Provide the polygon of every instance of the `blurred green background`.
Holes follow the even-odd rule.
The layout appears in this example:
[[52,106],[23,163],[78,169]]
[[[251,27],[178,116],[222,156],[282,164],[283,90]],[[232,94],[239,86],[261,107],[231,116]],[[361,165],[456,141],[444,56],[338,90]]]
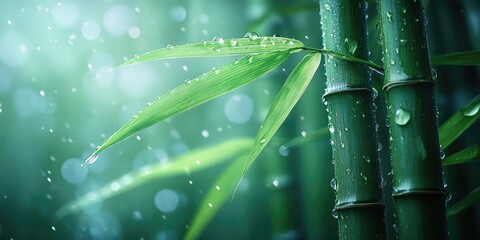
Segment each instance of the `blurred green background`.
[[[192,149],[239,137],[254,137],[278,89],[302,56],[297,54],[278,69],[259,80],[185,113],[156,125],[102,153],[96,163],[83,167],[79,166],[100,143],[149,102],[176,86],[232,59],[218,58],[167,60],[136,65],[102,75],[106,70],[142,53],[162,47],[209,40],[215,37],[236,38],[252,31],[265,35],[277,34],[298,39],[308,46],[322,48],[317,1],[269,0],[226,1],[212,0],[77,1],[20,0],[0,2],[0,239],[181,239],[185,232],[206,190],[226,165],[198,173],[158,182],[150,182],[128,192],[94,205],[58,221],[53,218],[55,211],[72,200],[132,170],[151,163],[166,162]],[[324,70],[320,68],[310,86],[268,149],[252,167],[232,203],[228,201],[204,231],[203,239],[331,239],[336,237],[336,220],[331,215],[335,194],[330,185],[333,173],[328,141],[317,141],[286,152],[278,151],[281,144],[291,138],[305,135],[326,125],[326,113],[321,98],[324,91]],[[474,0],[430,2],[426,8],[431,54],[480,49],[480,4]],[[479,93],[479,69],[474,67],[437,67],[439,118],[440,122]],[[477,172],[480,165],[472,165],[447,168],[445,172],[454,201],[480,184]],[[450,233],[459,239],[469,236],[480,237],[478,226],[480,213],[478,207],[450,220]],[[384,118],[384,99],[381,93],[377,99],[380,136],[383,145],[381,158],[385,176],[390,184],[388,148]],[[376,63],[381,63],[375,3],[369,0],[369,17],[372,58]],[[478,142],[478,124],[457,144],[456,149]],[[271,178],[289,179],[280,189],[272,188]],[[381,76],[374,74],[376,89],[381,90]],[[389,211],[389,226],[393,225],[393,213]],[[386,187],[386,204],[392,204]],[[278,222],[287,216],[287,221]]]

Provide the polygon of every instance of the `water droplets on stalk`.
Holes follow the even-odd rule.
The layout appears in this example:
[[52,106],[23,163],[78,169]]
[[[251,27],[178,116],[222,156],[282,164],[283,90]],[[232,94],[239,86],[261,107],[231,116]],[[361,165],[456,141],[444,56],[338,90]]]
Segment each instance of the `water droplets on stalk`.
[[407,125],[411,119],[412,116],[411,115],[410,111],[405,109],[401,107],[399,107],[395,112],[395,117],[394,119],[396,124],[400,125],[401,126]]
[[331,213],[334,218],[337,219],[338,217],[338,213],[336,209],[334,208],[333,208]]
[[354,39],[345,38],[344,43],[345,41],[345,45],[347,49],[347,51],[353,55],[354,54],[356,50],[358,45],[357,41],[353,40]]
[[337,190],[337,180],[335,177],[331,179],[330,186],[333,188],[331,189]]
[[244,36],[244,38],[249,38],[251,40],[255,40],[259,38],[258,34],[255,32],[247,32]]

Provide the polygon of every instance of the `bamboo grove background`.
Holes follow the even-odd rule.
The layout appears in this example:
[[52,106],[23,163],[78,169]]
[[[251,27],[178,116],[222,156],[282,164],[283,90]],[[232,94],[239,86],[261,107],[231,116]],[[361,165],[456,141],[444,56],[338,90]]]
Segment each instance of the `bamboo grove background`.
[[[31,239],[39,236],[50,239],[181,239],[212,181],[226,168],[222,165],[186,176],[146,183],[114,198],[106,200],[59,221],[54,220],[53,215],[62,205],[142,165],[159,161],[167,161],[192,149],[234,138],[254,136],[274,97],[301,56],[296,56],[262,79],[142,132],[101,156],[95,164],[80,169],[76,167],[90,154],[94,146],[119,127],[146,103],[186,80],[225,63],[231,59],[194,59],[161,61],[134,66],[94,79],[97,74],[138,54],[172,44],[185,44],[218,37],[229,38],[241,37],[248,31],[270,36],[276,34],[301,40],[306,46],[323,47],[318,1],[279,1],[255,0],[226,2],[215,0],[199,1],[49,1],[0,2],[0,239]],[[331,212],[335,205],[335,193],[331,186],[334,175],[330,139],[314,141],[287,150],[279,147],[293,137],[305,136],[328,125],[327,111],[322,98],[325,92],[325,69],[323,62],[308,89],[268,147],[249,171],[232,202],[227,202],[204,230],[201,239],[336,239],[339,232],[337,225],[338,210]],[[473,0],[453,1],[424,1],[430,55],[480,49],[480,4]],[[480,68],[437,66],[433,71],[439,124],[480,93]],[[379,93],[374,102],[377,136],[380,143],[372,154],[378,155],[385,183],[386,231],[391,238],[398,232],[393,209],[391,164],[385,95],[382,90],[384,77],[372,72],[372,86]],[[478,174],[479,163],[443,167],[449,206],[480,185]],[[453,239],[480,239],[480,209],[478,205],[448,219],[448,236]],[[378,64],[382,63],[382,45],[377,2],[368,0],[365,7],[367,15],[368,49],[358,44],[357,51]],[[480,127],[477,123],[449,148],[446,155],[478,142]],[[162,205],[158,198],[171,199]]]

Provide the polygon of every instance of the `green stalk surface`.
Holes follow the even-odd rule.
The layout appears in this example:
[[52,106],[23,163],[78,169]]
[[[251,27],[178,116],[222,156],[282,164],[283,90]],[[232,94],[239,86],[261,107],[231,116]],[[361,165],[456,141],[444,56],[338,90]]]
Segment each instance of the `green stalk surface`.
[[386,94],[388,119],[389,126],[393,177],[393,196],[396,205],[397,227],[399,239],[447,239],[445,204],[445,194],[443,183],[434,95],[435,87],[430,64],[425,27],[426,21],[421,1],[401,1],[381,0],[380,8],[382,23],[384,65],[385,73],[384,90]]
[[[324,99],[327,107],[335,176],[331,183],[332,187],[336,190],[336,198],[335,207],[332,213],[338,220],[338,229],[339,239],[386,239],[385,208],[383,196],[383,183],[377,149],[377,139],[375,127],[375,115],[373,97],[369,70],[366,65],[347,62],[332,58],[328,58],[325,64],[327,81]],[[361,59],[368,59],[368,53],[365,16],[366,6],[365,1],[339,0],[320,1],[320,10],[324,49]]]

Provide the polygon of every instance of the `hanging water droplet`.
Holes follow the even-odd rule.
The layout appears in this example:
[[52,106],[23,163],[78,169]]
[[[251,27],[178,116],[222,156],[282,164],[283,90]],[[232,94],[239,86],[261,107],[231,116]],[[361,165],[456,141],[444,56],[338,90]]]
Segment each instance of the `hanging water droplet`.
[[86,164],[91,164],[95,162],[98,158],[98,155],[97,154],[93,154],[87,158],[82,165],[82,166]]
[[254,40],[258,39],[259,36],[258,35],[256,32],[247,32],[244,36],[244,38],[249,38],[250,40]]
[[432,68],[431,71],[432,78],[433,80],[437,79],[438,75],[435,69]]
[[372,98],[375,99],[376,99],[378,95],[378,91],[376,90],[377,89],[372,87]]
[[396,124],[403,126],[407,124],[410,120],[411,119],[411,115],[410,111],[407,110],[402,108],[403,107],[399,107],[396,111],[395,113],[395,117],[394,119]]
[[289,148],[288,148],[283,145],[281,145],[278,150],[278,152],[280,155],[285,157],[289,155]]
[[338,214],[335,208],[333,208],[331,213],[334,218],[337,219],[338,218]]
[[479,113],[480,108],[480,104],[478,104],[470,108],[466,109],[463,110],[463,115],[467,117],[472,117]]
[[352,54],[354,54],[356,50],[358,45],[357,43],[358,42],[352,39],[346,38],[345,38],[344,42],[348,52]]
[[335,177],[331,179],[330,186],[333,188],[331,189],[337,190],[337,180]]

